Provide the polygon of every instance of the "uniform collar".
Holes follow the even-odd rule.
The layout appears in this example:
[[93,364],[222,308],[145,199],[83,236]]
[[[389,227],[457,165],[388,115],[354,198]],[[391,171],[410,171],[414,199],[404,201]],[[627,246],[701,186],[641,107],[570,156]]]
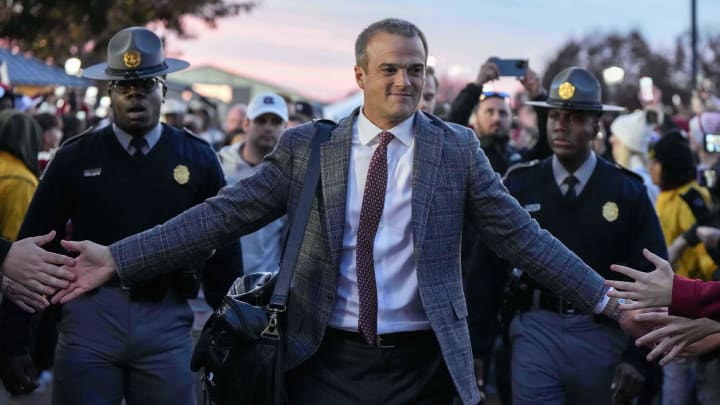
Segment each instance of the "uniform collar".
[[565,178],[572,174],[578,179],[578,185],[583,186],[588,182],[598,160],[592,150],[585,162],[573,173],[569,173],[565,167],[558,160],[556,155],[553,155],[552,160],[552,168],[555,181],[559,186],[564,183]]
[[[114,122],[112,125],[113,132],[120,143],[126,151],[130,152],[130,142],[134,136],[119,128]],[[154,128],[144,135],[147,145],[148,150],[151,150],[159,140],[162,132],[162,127],[159,122]]]

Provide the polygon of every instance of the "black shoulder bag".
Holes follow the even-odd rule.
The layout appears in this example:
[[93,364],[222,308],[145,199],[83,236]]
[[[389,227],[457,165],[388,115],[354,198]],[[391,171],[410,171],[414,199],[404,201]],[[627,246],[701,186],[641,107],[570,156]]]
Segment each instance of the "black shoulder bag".
[[272,405],[286,403],[284,384],[284,341],[281,318],[285,311],[292,276],[304,235],[313,199],[320,178],[320,145],[328,140],[335,123],[327,120],[320,120],[315,123],[316,127],[311,146],[311,155],[297,209],[290,223],[290,230],[279,271],[275,273],[253,273],[238,278],[219,307],[206,323],[192,356],[191,369],[196,372],[203,367],[203,386],[206,405],[242,404]]

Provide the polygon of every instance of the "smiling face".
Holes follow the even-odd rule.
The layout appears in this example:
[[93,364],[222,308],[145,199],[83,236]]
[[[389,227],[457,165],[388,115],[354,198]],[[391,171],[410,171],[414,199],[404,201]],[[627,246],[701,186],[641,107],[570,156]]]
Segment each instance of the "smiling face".
[[163,97],[163,85],[159,79],[155,77],[156,83],[152,89],[148,89],[149,86],[145,83],[136,85],[129,81],[110,87],[111,106],[113,114],[113,120],[116,125],[128,133],[135,136],[143,136],[158,124],[160,116]]
[[598,129],[598,118],[591,113],[580,111],[573,111],[557,109],[553,109],[548,113],[547,128],[548,143],[553,152],[566,169],[572,173],[575,170],[587,159],[592,149],[592,141],[597,133]]
[[390,129],[408,118],[417,111],[425,80],[425,66],[426,56],[422,42],[419,36],[407,37],[380,31],[373,35],[366,46],[367,67],[355,65],[355,76],[357,84],[364,92],[363,112],[368,119],[381,129]]

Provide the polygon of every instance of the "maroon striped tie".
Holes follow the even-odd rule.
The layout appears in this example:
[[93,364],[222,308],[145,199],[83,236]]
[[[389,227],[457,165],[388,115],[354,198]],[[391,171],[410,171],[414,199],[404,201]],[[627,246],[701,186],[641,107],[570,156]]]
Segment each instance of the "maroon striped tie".
[[377,333],[377,289],[374,269],[373,254],[374,241],[384,206],[387,183],[387,146],[394,137],[392,133],[382,131],[379,135],[380,141],[372,157],[366,178],[357,236],[356,257],[356,266],[360,307],[359,312],[358,328],[361,334],[369,344],[375,344]]

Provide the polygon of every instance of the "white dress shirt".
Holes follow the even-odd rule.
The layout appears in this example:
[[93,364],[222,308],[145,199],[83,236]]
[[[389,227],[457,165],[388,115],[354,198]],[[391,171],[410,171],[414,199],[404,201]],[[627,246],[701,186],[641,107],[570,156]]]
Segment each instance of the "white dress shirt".
[[[398,332],[431,329],[419,296],[411,221],[412,217],[412,181],[415,146],[413,130],[414,116],[389,130],[395,137],[387,146],[388,162],[388,180],[383,211],[374,243],[374,266],[377,289],[378,313],[377,334]],[[340,268],[336,297],[328,325],[341,330],[358,331],[359,298],[356,271],[356,242],[361,208],[367,174],[372,156],[379,142],[378,134],[384,132],[366,118],[361,110],[353,128],[347,188],[346,210]]]

